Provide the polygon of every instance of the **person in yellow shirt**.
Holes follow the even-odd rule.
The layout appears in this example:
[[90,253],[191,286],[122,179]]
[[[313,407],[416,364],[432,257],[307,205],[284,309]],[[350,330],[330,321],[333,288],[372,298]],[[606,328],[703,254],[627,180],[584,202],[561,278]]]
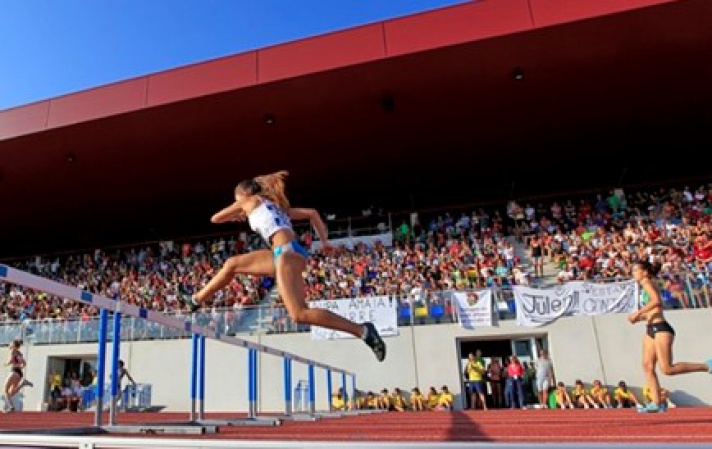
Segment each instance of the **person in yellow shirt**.
[[411,390],[410,401],[411,407],[413,411],[422,411],[425,409],[424,398],[418,387],[416,387]]
[[345,401],[342,393],[342,389],[340,389],[333,395],[332,396],[332,400],[331,409],[334,411],[344,411],[346,407]]
[[640,408],[642,406],[633,393],[628,389],[626,384],[624,381],[620,381],[617,388],[614,391],[614,398],[617,404],[617,408],[632,407]]
[[393,405],[391,396],[386,388],[381,391],[381,395],[378,398],[379,408],[388,411],[392,411],[393,409]]
[[477,409],[478,398],[481,403],[483,410],[487,410],[485,391],[486,392],[484,379],[484,375],[486,371],[485,363],[481,356],[481,352],[477,349],[476,354],[470,353],[465,368],[465,374],[471,396],[471,409]]
[[569,408],[573,409],[574,407],[571,397],[568,392],[564,383],[562,382],[558,382],[555,392],[556,402],[557,400],[557,406],[563,409]]
[[370,410],[375,410],[379,408],[379,398],[371,391],[369,391],[366,396],[365,400],[366,404],[366,407]]
[[597,403],[601,406],[605,408],[612,408],[611,397],[607,388],[603,386],[600,380],[594,380],[593,384],[590,390],[590,394]]
[[440,393],[436,410],[444,411],[448,411],[452,410],[454,398],[452,394],[449,391],[447,386],[443,386]]
[[434,410],[437,409],[439,402],[439,395],[435,388],[434,387],[430,387],[429,391],[426,398],[427,405],[430,410]]
[[577,379],[574,386],[572,393],[572,398],[575,405],[587,409],[590,407],[599,408],[598,404],[585,388],[581,379]]
[[392,402],[392,406],[395,411],[402,412],[406,411],[408,407],[408,403],[402,392],[399,388],[395,388],[392,397],[391,396]]
[[57,387],[61,388],[62,386],[62,376],[58,373],[56,371],[54,372],[48,376],[48,380],[50,387],[50,391]]

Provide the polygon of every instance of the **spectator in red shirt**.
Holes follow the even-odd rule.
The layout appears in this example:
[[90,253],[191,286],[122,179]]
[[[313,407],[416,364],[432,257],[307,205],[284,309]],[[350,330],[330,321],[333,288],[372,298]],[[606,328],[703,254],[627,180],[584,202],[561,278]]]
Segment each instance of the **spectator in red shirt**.
[[516,408],[515,395],[520,408],[524,409],[525,407],[523,385],[524,368],[515,354],[510,357],[510,362],[507,367],[507,379],[505,389],[505,396],[506,402],[512,409]]

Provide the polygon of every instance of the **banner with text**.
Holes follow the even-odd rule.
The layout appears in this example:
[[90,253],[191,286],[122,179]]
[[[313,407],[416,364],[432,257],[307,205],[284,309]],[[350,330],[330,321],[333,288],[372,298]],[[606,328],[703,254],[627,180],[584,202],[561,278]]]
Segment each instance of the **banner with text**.
[[[382,337],[398,335],[397,321],[398,301],[394,298],[386,296],[346,299],[312,301],[308,303],[311,308],[321,308],[326,309],[348,319],[358,323],[369,322],[373,323]],[[329,340],[353,338],[350,334],[316,326],[311,326],[311,334],[312,340]]]
[[[393,247],[393,234],[389,232],[375,235],[358,236],[330,239],[329,241],[330,245],[336,248],[343,247],[352,251],[358,244],[363,244],[369,247],[375,246],[376,242],[379,242],[386,247]],[[311,244],[310,251],[314,252],[322,248],[321,241],[316,240]]]
[[513,290],[516,306],[517,325],[526,326],[537,326],[549,323],[562,316],[587,316],[618,313],[632,313],[637,307],[637,289],[635,281],[629,281],[609,283],[594,283],[582,281],[575,281],[545,289],[539,289],[520,286],[514,286]]
[[461,327],[467,329],[474,329],[480,327],[492,326],[492,291],[488,289],[471,292],[453,292],[455,300],[459,322]]

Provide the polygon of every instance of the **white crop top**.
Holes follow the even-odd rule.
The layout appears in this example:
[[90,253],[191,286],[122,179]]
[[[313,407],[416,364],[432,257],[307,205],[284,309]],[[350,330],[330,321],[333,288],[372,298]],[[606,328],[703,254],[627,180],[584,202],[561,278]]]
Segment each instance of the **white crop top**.
[[259,234],[263,239],[269,243],[270,237],[280,230],[285,229],[292,230],[292,225],[288,214],[272,202],[264,198],[261,204],[250,213],[248,217],[248,221],[251,229]]

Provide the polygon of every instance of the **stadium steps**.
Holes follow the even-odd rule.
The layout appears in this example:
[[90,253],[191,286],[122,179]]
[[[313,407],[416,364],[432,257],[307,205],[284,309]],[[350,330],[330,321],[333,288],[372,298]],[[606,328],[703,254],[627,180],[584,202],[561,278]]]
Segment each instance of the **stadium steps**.
[[554,264],[547,262],[544,263],[544,276],[540,278],[534,278],[533,263],[526,244],[517,242],[514,237],[508,237],[508,240],[514,243],[515,253],[515,257],[519,258],[521,266],[529,273],[531,281],[533,285],[542,286],[556,283],[556,276],[558,272]]

